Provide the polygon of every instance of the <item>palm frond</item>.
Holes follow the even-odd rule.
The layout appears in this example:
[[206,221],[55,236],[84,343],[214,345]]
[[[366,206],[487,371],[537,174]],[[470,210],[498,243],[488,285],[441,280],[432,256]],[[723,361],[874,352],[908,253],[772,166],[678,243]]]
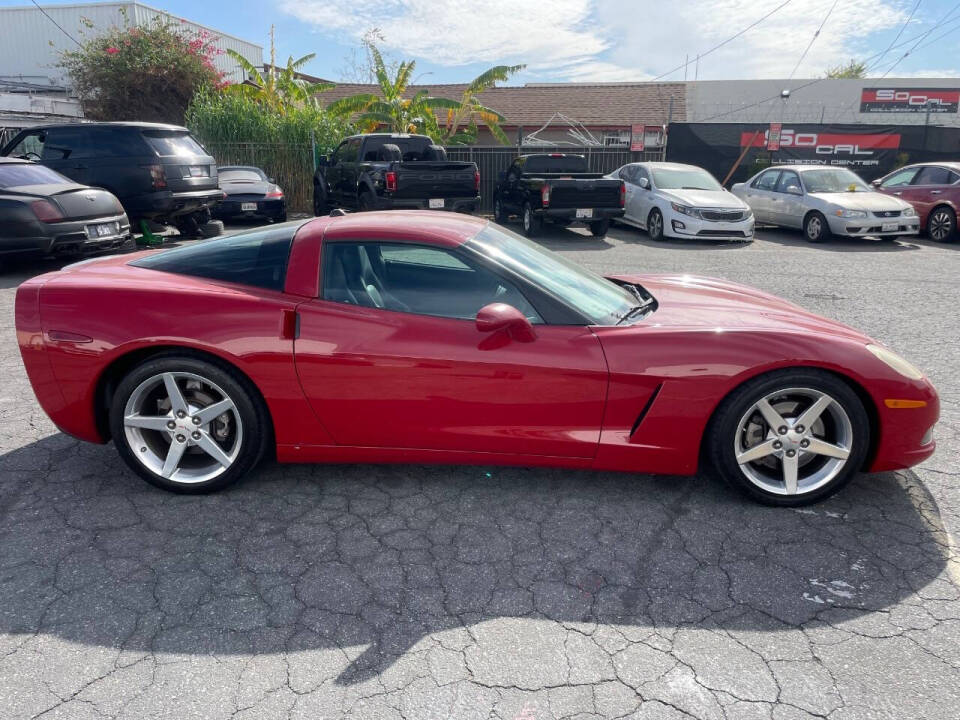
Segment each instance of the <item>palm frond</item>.
[[439,109],[456,110],[462,107],[460,102],[445,98],[437,97],[424,97],[419,102],[423,107],[431,109]]
[[527,67],[523,64],[511,66],[503,65],[492,67],[480,75],[471,82],[466,89],[465,96],[468,92],[471,96],[493,86],[498,82],[505,81],[513,74]]
[[498,124],[488,124],[487,126],[492,135],[502,144],[505,145],[509,144],[509,140],[504,132]]
[[264,79],[259,70],[242,55],[237,51],[227,48],[226,52],[228,56],[235,60],[247,74],[248,78],[252,81],[261,86],[265,85]]
[[327,111],[335,115],[350,115],[356,113],[365,111],[371,104],[382,100],[379,96],[372,94],[358,94],[338,99],[327,106]]
[[395,83],[396,92],[401,95],[409,84],[416,62],[412,60],[406,63],[402,63],[398,69],[397,76]]

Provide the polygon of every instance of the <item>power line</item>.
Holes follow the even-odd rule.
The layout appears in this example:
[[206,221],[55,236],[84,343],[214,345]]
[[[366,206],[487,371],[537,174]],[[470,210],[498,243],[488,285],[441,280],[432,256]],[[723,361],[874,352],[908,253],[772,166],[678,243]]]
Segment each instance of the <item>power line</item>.
[[839,0],[834,0],[834,2],[830,9],[826,14],[823,20],[803,52],[793,70],[790,74],[788,81],[792,80],[796,72],[799,68],[812,46],[820,34],[827,21],[839,2]]
[[885,78],[894,68],[914,51],[920,44],[927,37],[935,30],[939,27],[958,9],[960,9],[960,3],[957,3],[940,21],[923,34],[911,48],[906,52],[892,65],[884,72],[880,79]]
[[881,53],[879,57],[871,66],[868,70],[876,67],[889,51],[893,48],[912,19],[922,0],[917,0],[912,10],[906,20],[901,27],[895,38],[891,42],[889,46]]
[[[762,17],[737,33],[706,51],[697,55],[697,61],[723,47],[763,22],[791,2],[791,0],[786,0]],[[648,82],[655,82],[668,76],[680,70],[687,68],[691,64],[688,59],[686,62],[654,78]]]
[[62,32],[82,49],[82,44],[61,26],[38,4],[36,0],[32,0],[33,5],[37,7],[43,15],[55,25]]

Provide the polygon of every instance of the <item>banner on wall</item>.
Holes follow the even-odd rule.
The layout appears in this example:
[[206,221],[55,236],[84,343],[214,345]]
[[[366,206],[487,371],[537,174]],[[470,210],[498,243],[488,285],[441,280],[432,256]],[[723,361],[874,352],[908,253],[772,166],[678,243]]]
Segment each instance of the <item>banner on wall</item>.
[[631,141],[630,150],[636,152],[642,152],[645,148],[645,125],[639,124],[633,124],[631,127]]
[[771,160],[771,164],[823,164],[861,168],[879,167],[886,164],[899,149],[901,140],[900,134],[886,130],[876,131],[872,130],[840,131],[824,126],[824,130],[798,130],[792,127],[781,128],[776,143],[777,148],[771,148],[770,129],[759,135],[755,132],[743,131],[740,135],[740,149],[748,146],[773,150],[777,153]]
[[[770,151],[776,151],[780,150],[782,127],[782,123],[770,123],[767,135],[766,149]],[[743,143],[741,147],[745,147],[747,145]]]
[[861,95],[860,113],[927,113],[957,113],[960,106],[960,89],[930,88],[863,88]]

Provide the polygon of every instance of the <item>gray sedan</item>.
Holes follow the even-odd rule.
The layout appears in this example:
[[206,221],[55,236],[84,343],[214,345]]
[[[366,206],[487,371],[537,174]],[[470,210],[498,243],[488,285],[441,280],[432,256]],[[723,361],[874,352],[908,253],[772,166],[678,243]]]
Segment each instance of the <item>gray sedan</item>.
[[13,253],[34,252],[45,254],[74,253],[95,250],[116,249],[132,241],[130,223],[118,199],[106,190],[77,184],[53,170],[28,160],[0,157],[0,257]]
[[915,210],[908,202],[876,192],[849,169],[823,166],[794,165],[772,167],[759,173],[746,182],[733,185],[732,192],[750,206],[758,223],[777,225],[782,227],[802,229],[809,242],[822,242],[834,235],[844,237],[875,237],[892,238],[908,235],[918,235],[919,219]]

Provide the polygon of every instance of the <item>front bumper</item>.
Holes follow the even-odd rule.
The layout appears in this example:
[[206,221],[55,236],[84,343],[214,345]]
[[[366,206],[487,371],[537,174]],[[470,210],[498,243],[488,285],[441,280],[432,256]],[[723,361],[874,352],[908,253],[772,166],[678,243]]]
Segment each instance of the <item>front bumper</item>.
[[134,196],[123,200],[124,207],[130,217],[141,219],[167,219],[213,207],[223,199],[224,193],[220,189],[206,190],[174,193],[170,191],[163,191]]
[[[933,429],[939,417],[940,405],[936,390],[927,379],[917,381],[906,381],[897,388],[883,388],[884,398],[875,397],[877,407],[879,436],[876,445],[876,453],[868,465],[868,470],[872,472],[889,471],[911,467],[927,459],[934,453],[936,446],[933,436]],[[926,401],[926,405],[922,407],[891,409],[883,402],[887,397],[905,397],[909,399]]]
[[831,231],[834,235],[849,237],[897,237],[907,235],[919,235],[920,221],[919,217],[879,218],[872,215],[866,218],[842,218],[834,216],[828,216],[828,221]]
[[[106,217],[48,223],[37,222],[33,227],[36,234],[32,236],[19,237],[0,244],[0,254],[27,253],[39,253],[45,255],[77,254],[115,249],[121,247],[131,239],[131,230],[129,221],[125,213]],[[107,224],[116,222],[116,230],[106,235],[100,236],[90,229],[94,226]]]
[[664,233],[671,237],[710,240],[753,240],[755,227],[755,220],[753,216],[739,221],[709,221],[704,219],[675,212],[671,208],[665,215],[665,222]]
[[376,196],[373,207],[378,210],[405,209],[423,209],[442,210],[458,212],[473,212],[480,207],[481,196],[479,195],[468,197],[442,198],[443,207],[430,207],[430,200],[426,198],[396,198],[388,196]]

